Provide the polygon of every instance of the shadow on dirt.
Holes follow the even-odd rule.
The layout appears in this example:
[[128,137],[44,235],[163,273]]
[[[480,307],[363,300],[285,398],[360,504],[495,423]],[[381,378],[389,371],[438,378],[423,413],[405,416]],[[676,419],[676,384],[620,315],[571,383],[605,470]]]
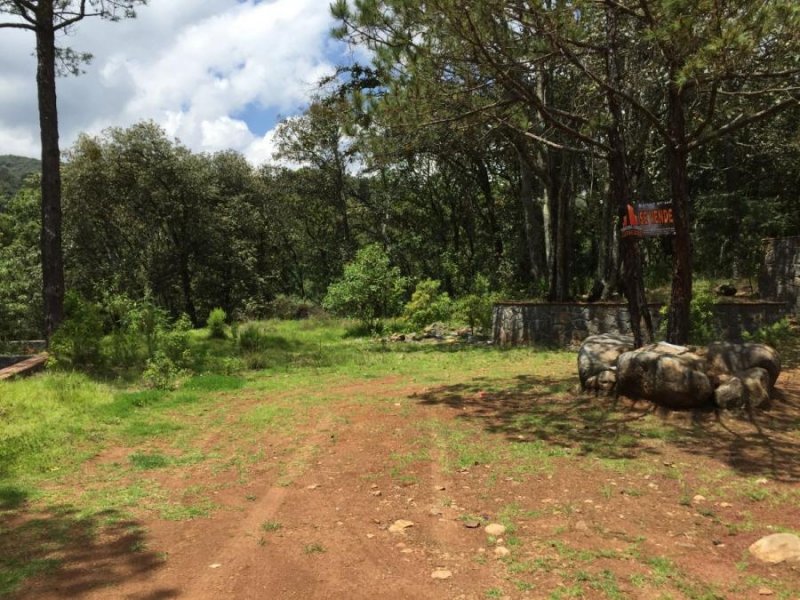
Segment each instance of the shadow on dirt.
[[708,411],[668,411],[645,401],[634,401],[625,397],[608,398],[576,393],[577,379],[554,379],[526,375],[508,379],[476,378],[466,384],[437,387],[415,397],[422,405],[443,405],[459,412],[457,418],[479,423],[488,432],[501,433],[514,443],[543,442],[604,459],[635,459],[647,456],[658,457],[671,446],[692,454],[718,460],[744,476],[766,476],[778,481],[789,482],[800,481],[800,388],[779,383],[771,409],[751,414]]
[[[55,506],[42,511],[29,508],[24,491],[5,487],[0,492],[0,598],[29,599],[43,597],[78,598],[94,590],[113,586],[129,579],[139,578],[165,564],[163,555],[147,549],[145,532],[138,522],[124,519],[111,510],[89,516],[82,516],[73,506]],[[178,590],[164,589],[150,592],[141,597],[154,600],[178,597]]]

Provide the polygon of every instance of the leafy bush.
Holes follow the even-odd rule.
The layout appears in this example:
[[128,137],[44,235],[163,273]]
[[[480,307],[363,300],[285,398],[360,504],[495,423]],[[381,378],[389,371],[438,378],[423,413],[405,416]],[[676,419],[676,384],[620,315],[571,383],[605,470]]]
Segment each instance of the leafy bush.
[[484,331],[490,331],[492,324],[492,309],[498,295],[491,293],[488,279],[484,275],[479,275],[476,279],[470,294],[463,296],[457,300],[455,310],[455,315],[469,326],[474,333],[476,329],[480,329]]
[[226,324],[227,314],[223,309],[218,307],[213,309],[210,313],[207,322],[207,326],[210,338],[221,339],[226,339]]
[[189,318],[186,314],[182,314],[170,328],[165,327],[159,332],[159,336],[157,342],[158,351],[162,352],[166,357],[176,365],[182,368],[187,368],[191,365],[193,358],[190,347],[189,333],[192,329],[192,325]]
[[326,309],[338,314],[359,319],[369,328],[374,330],[379,320],[386,317],[394,316],[399,312],[406,283],[398,268],[391,266],[389,258],[380,246],[374,243],[359,250],[354,260],[345,266],[342,278],[329,286],[323,305]]
[[762,343],[768,345],[779,350],[794,340],[796,335],[788,318],[785,318],[772,324],[763,326],[753,333],[744,332],[743,337],[744,341]]
[[[703,345],[713,342],[718,335],[713,309],[715,298],[708,285],[696,285],[690,304],[690,318],[689,337],[690,343],[697,345]],[[659,311],[661,319],[659,326],[656,332],[657,337],[666,338],[668,330],[668,320],[669,306],[664,304]]]
[[99,367],[102,361],[101,348],[101,342],[104,333],[102,316],[98,307],[74,293],[67,293],[64,304],[65,318],[61,325],[53,336],[50,345],[50,351],[55,358],[54,364],[70,368],[87,367]]
[[164,352],[159,350],[155,354],[155,356],[147,360],[145,368],[142,377],[146,384],[154,389],[170,390],[176,388],[176,381],[180,374],[180,370],[175,364]]
[[410,301],[406,304],[403,314],[403,318],[416,329],[420,329],[432,323],[449,321],[453,311],[453,304],[447,292],[439,292],[440,282],[432,279],[425,279],[418,283]]

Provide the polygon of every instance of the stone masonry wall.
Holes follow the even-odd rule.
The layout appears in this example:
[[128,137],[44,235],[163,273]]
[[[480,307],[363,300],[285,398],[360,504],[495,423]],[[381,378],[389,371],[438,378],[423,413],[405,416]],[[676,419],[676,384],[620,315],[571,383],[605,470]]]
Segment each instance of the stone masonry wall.
[[800,237],[787,237],[789,238],[768,239],[764,241],[764,258],[760,269],[758,281],[759,294],[762,299],[784,301],[794,308],[795,314],[800,315]]
[[[630,334],[630,318],[625,303],[558,303],[500,302],[493,307],[493,340],[496,345],[529,345],[536,344],[561,347],[576,346],[589,335],[604,333]],[[790,311],[785,302],[762,302],[758,303],[719,303],[714,306],[717,327],[721,334],[721,340],[741,341],[743,331],[752,332],[765,325],[771,324],[788,315]],[[656,329],[660,323],[659,304],[650,304],[650,309]]]

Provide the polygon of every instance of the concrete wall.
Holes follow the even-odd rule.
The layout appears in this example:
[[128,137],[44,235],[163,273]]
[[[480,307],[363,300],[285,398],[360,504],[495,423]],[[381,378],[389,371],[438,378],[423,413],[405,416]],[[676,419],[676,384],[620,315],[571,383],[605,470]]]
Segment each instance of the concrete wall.
[[[493,341],[500,345],[527,345],[536,344],[561,347],[576,346],[589,335],[604,333],[630,334],[630,318],[625,303],[558,303],[500,302],[493,307]],[[785,302],[761,302],[757,303],[718,303],[714,309],[721,340],[740,341],[744,331],[752,332],[765,325],[773,323],[788,315],[790,311]],[[661,304],[650,304],[655,329],[660,322],[659,311]]]

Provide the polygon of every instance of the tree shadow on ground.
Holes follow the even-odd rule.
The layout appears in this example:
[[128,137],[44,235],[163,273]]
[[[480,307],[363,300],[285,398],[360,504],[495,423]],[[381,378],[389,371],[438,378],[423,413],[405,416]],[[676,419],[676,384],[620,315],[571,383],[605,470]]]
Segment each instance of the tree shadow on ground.
[[[40,509],[32,507],[27,501],[25,491],[5,486],[0,491],[0,596],[19,600],[37,598],[44,596],[70,598],[80,597],[94,590],[116,585],[128,579],[140,578],[164,565],[164,555],[147,549],[145,532],[138,522],[124,518],[114,511],[106,511],[89,516],[81,515],[75,507],[63,505]],[[152,600],[178,597],[178,591],[173,589],[161,589],[145,593],[139,598]]]
[[459,419],[479,423],[487,432],[504,434],[511,443],[546,443],[604,459],[635,459],[647,456],[667,456],[670,447],[722,462],[739,474],[747,476],[768,476],[777,481],[800,482],[800,384],[780,386],[769,410],[750,413],[719,413],[713,410],[699,411],[669,411],[646,401],[636,401],[623,397],[605,397],[577,393],[577,378],[556,379],[531,375],[522,375],[511,379],[476,378],[467,383],[434,388],[416,397],[421,404],[446,406],[456,411]]

